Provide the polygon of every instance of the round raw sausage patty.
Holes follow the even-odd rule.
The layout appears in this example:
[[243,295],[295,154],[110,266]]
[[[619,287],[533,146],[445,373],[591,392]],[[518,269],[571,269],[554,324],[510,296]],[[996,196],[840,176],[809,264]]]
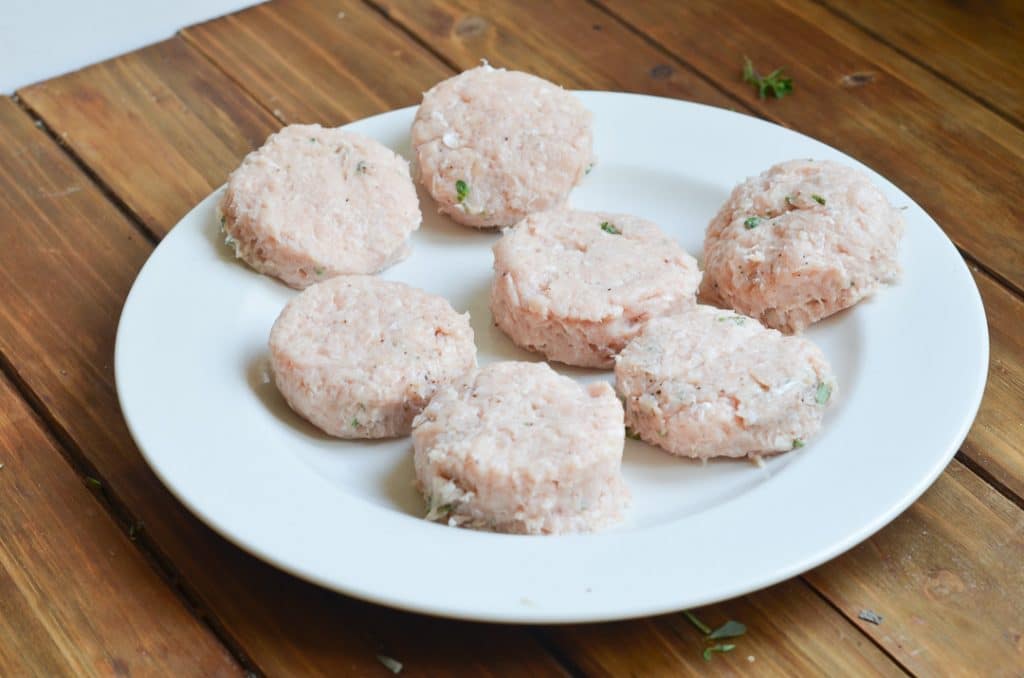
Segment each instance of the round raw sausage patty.
[[707,229],[704,247],[705,272],[700,299],[759,319],[764,325],[788,332],[798,332],[814,322],[853,305],[899,277],[897,250],[903,230],[902,216],[863,172],[831,161],[795,160],[779,164],[737,186]]
[[615,369],[617,393],[625,399],[625,421],[633,434],[676,455],[699,458],[753,456],[777,453],[801,447],[819,430],[827,406],[835,400],[838,388],[830,367],[821,351],[805,337],[788,336],[762,326],[756,320],[702,304],[680,315],[652,321],[619,355]]
[[420,226],[421,216],[407,161],[373,139],[351,132],[312,125],[291,125],[270,136],[261,148],[247,155],[240,166],[231,174],[219,209],[227,243],[233,247],[237,256],[261,273],[279,278],[289,286],[300,289],[339,274],[365,274],[378,272],[409,255],[408,236]]
[[477,227],[509,226],[534,212],[564,205],[571,190],[580,182],[593,162],[591,115],[576,97],[554,84],[527,73],[495,69],[485,64],[443,81],[425,93],[412,127],[412,144],[418,164],[419,180],[437,203],[439,211],[461,224]]
[[695,260],[653,223],[630,215],[560,209],[532,215],[506,233],[494,248],[494,277],[491,293],[491,308],[496,323],[518,346],[544,354],[549,359],[576,366],[612,368],[614,357],[649,319],[674,314],[694,305],[696,291],[701,276]]
[[409,434],[412,421],[438,389],[465,377],[476,365],[476,349],[468,314],[459,314],[442,298],[397,282],[384,281],[372,276],[339,276],[308,288],[289,302],[276,320],[270,335],[271,364],[276,385],[293,410],[329,434],[343,438],[382,438]]
[[585,387],[553,371],[546,363],[502,362],[485,366],[466,384],[442,388],[416,420],[413,427],[414,459],[418,487],[428,501],[428,519],[446,521],[449,525],[516,533],[539,534],[592,531],[620,521],[629,497],[620,472],[624,441],[623,410],[611,387],[603,382]]

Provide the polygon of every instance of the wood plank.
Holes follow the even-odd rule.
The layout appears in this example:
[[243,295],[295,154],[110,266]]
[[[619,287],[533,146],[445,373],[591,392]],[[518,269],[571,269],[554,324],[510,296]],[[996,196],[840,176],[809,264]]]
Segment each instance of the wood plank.
[[976,419],[963,447],[963,453],[970,463],[1010,493],[1018,504],[1024,507],[1024,423],[1021,418],[1024,411],[1024,334],[1021,330],[1021,323],[1024,318],[1024,300],[1001,285],[988,275],[972,267],[986,310],[990,335],[990,366],[984,397]]
[[[709,0],[681,3],[606,1],[611,10],[712,79],[718,86],[746,102],[757,114],[821,139],[868,164],[892,180],[932,214],[959,247],[1020,291],[1024,291],[1024,230],[1018,227],[1024,218],[1024,184],[1013,169],[1024,161],[1024,133],[954,88],[875,41],[865,42],[863,33],[845,21],[803,0],[772,2],[741,0],[724,5]],[[745,54],[762,70],[784,66],[795,82],[795,93],[783,99],[759,101],[752,87],[740,79],[740,68]],[[866,74],[867,84],[849,87],[853,74]]]
[[860,620],[861,627],[915,675],[962,675],[1019,676],[1024,662],[1024,569],[1024,512],[996,492],[960,463],[955,461],[925,495],[890,526],[843,556],[805,575],[810,582],[853,619],[865,608],[884,617],[879,626]]
[[[405,662],[410,673],[443,672],[456,665],[479,674],[557,674],[562,670],[531,635],[520,629],[440,621],[372,606],[305,584],[260,562],[222,540],[188,514],[150,472],[130,440],[115,397],[111,363],[117,317],[130,284],[151,248],[134,228],[73,163],[24,113],[5,100],[0,107],[0,210],[6,216],[0,251],[0,289],[4,289],[4,304],[0,305],[0,356],[10,364],[52,418],[52,425],[104,482],[104,492],[136,521],[145,523],[145,542],[177,570],[185,587],[217,626],[262,671],[279,675],[364,674],[382,670],[375,656],[382,652]],[[167,129],[171,140],[182,134],[178,127],[202,126],[173,107],[155,110],[151,129]],[[124,128],[117,143],[133,148],[132,127]],[[201,87],[208,79],[199,73],[189,82]],[[218,101],[246,101],[220,92]],[[226,120],[237,117],[234,111],[217,109]],[[132,108],[118,108],[126,118],[138,115]],[[148,191],[166,190],[159,182]],[[134,87],[157,87],[151,81]]]
[[[217,638],[189,610],[128,539],[68,465],[39,422],[5,377],[0,378],[0,551],[0,675],[153,675],[160,672],[182,675],[227,676],[243,672]],[[0,120],[6,116],[11,104],[0,101]]]
[[[528,71],[572,89],[614,90],[645,93],[729,107],[736,104],[689,69],[670,58],[590,3],[562,0],[551,2],[493,3],[466,1],[368,0],[396,21],[461,69],[470,69],[486,57],[492,65]],[[526,28],[543,26],[543,31]]]
[[635,621],[547,629],[565,655],[587,675],[616,676],[706,675],[710,672],[735,675],[752,672],[757,675],[903,675],[902,671],[878,648],[827,605],[800,580],[793,579],[761,592],[693,611],[703,622],[714,628],[731,619],[746,624],[747,634],[730,642],[737,647],[729,653],[715,654],[709,662],[701,657],[705,646],[702,635],[682,614],[672,614]]
[[[241,90],[178,37],[123,56],[19,91],[22,100],[39,114],[71,150],[98,176],[155,235],[162,236],[185,212],[224,181],[241,156],[264,141],[279,125],[269,113],[254,105]],[[145,194],[123,189],[129,186],[147,186]]]
[[1019,124],[1024,124],[1024,89],[1020,85],[1024,78],[1024,3],[1014,0],[995,2],[972,3],[955,0],[845,0],[838,2],[827,0],[826,4],[835,12],[850,19],[917,61],[930,67]]
[[258,5],[245,11],[184,29],[181,35],[228,73],[283,122],[319,122],[325,125],[338,125],[390,109],[419,103],[423,89],[451,74],[448,68],[422,47],[394,29],[380,14],[359,1],[314,0],[288,0]]

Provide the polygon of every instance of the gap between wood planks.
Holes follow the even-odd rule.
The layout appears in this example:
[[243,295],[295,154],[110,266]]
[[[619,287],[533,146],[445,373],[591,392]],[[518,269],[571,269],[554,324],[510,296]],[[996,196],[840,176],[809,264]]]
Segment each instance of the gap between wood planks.
[[[95,175],[88,166],[84,164],[78,156],[56,135],[50,130],[44,127],[44,131],[67,153],[79,168],[83,170],[93,183],[99,187],[111,202],[115,204],[129,219],[135,226],[151,243],[156,244],[158,239],[144,224],[140,218],[117,197],[109,187]],[[207,61],[239,86],[249,97],[256,104],[273,115],[273,111],[270,110],[246,88],[222,68],[202,50],[199,46],[189,39],[187,35],[182,35],[186,42],[194,51],[200,55]],[[445,64],[454,70],[458,70],[446,59],[441,56],[433,49],[412,33],[406,30],[400,25],[390,19],[384,14],[385,18],[388,18],[389,23],[414,40],[437,57]],[[620,19],[603,7],[597,1],[593,3],[612,19],[623,25],[633,32],[641,36],[648,42],[655,46],[662,52],[667,53],[659,44],[650,40],[645,34],[637,32],[635,28]],[[717,90],[728,96],[731,100],[735,101],[749,111],[750,109],[744,102],[737,97],[725,91],[713,81],[709,79],[701,73],[695,70],[688,64],[681,62],[686,67]],[[18,386],[20,394],[27,399],[38,416],[41,405],[37,400],[32,397],[30,391],[28,396],[26,396],[27,387],[18,380],[16,376],[12,379]],[[979,474],[982,479],[992,486],[998,491],[1017,503],[1018,503],[1013,494],[1007,495],[1004,488],[1000,488],[983,475]],[[167,570],[170,574],[168,580],[177,590],[181,590],[183,595],[188,596],[187,592],[179,588],[174,582],[178,578],[174,575],[173,567],[167,566]],[[555,659],[571,672],[573,671],[573,666],[565,664],[562,657],[559,657],[557,653],[552,653],[549,647],[545,648],[553,655]],[[162,567],[167,565],[155,553],[153,557],[157,559],[158,566],[162,574],[164,571]],[[208,618],[201,610],[190,604],[190,609],[194,609],[204,621]],[[43,416],[43,420],[50,426],[57,428],[59,433],[59,427],[55,426],[56,422],[47,417]],[[370,0],[366,0],[366,4],[373,8],[376,12],[381,13],[381,9]],[[117,510],[118,503],[114,497],[110,500],[110,507],[112,511]],[[27,106],[20,104],[21,108],[28,114],[32,116],[33,112]],[[225,646],[234,653],[235,644],[231,643],[225,642]],[[4,363],[3,368],[7,371],[13,371],[13,366]],[[828,602],[826,598],[811,585],[811,589],[818,595]],[[77,448],[71,447],[76,450],[76,454],[84,459],[84,455]],[[69,463],[76,467],[74,460],[69,455]],[[895,661],[883,647],[879,647],[883,652]],[[979,263],[973,262],[978,266],[988,271],[987,267],[984,266]],[[220,634],[217,635],[224,643],[224,637]],[[859,625],[855,623],[850,624],[854,626],[860,629]],[[851,621],[849,617],[843,614],[843,617]],[[144,545],[140,544],[140,548],[146,548]],[[123,506],[120,508],[127,513]],[[976,469],[971,465],[972,471]],[[679,60],[672,56],[677,62]],[[1000,279],[997,275],[993,277]],[[897,665],[899,665],[905,670],[897,661]],[[836,610],[835,606],[829,603]],[[124,522],[119,519],[119,523]],[[217,629],[212,629],[215,633]],[[277,115],[275,118],[280,119]]]
[[954,458],[960,462],[992,488],[998,493],[1022,510],[1024,510],[1024,498],[1015,493],[1006,485],[961,450],[958,450]]
[[[913,672],[891,651],[879,640],[877,640],[857,623],[851,615],[847,615],[842,608],[830,599],[802,575],[798,577],[806,583],[807,587],[827,606],[857,629],[862,635],[866,637],[896,666],[908,676],[914,676]],[[838,557],[842,557],[841,553]]]
[[974,101],[980,106],[1014,126],[1024,130],[1024,123],[1011,115],[994,106],[987,100],[967,89],[957,81],[949,77],[926,62],[919,59],[911,53],[892,42],[842,10],[840,6],[834,6],[823,0],[812,0],[817,4],[838,18],[848,23],[880,43],[888,47],[908,61],[912,62]]
[[136,225],[138,231],[148,242],[154,246],[158,244],[160,240],[158,236],[145,226],[145,222],[116,194],[74,150],[70,145],[66,143],[63,137],[50,128],[38,113],[16,93],[9,97],[14,104],[31,118],[36,127],[43,131],[69,158],[78,169],[83,172],[109,202],[131,222]]
[[111,489],[74,441],[59,424],[20,375],[6,355],[0,353],[0,372],[25,403],[39,423],[42,430],[81,481],[83,488],[90,492],[117,526],[123,531],[145,560],[181,601],[186,609],[205,627],[209,630],[241,668],[251,674],[256,673],[256,668],[238,643],[234,642],[212,614],[207,613],[195,598],[182,584],[182,577],[147,536],[144,523],[135,519],[132,513]]

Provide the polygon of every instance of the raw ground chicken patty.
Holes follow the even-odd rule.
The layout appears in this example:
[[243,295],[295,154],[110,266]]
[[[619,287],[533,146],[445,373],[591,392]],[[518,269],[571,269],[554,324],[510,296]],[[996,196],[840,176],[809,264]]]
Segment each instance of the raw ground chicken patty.
[[259,272],[279,278],[289,286],[300,289],[339,274],[374,274],[409,255],[408,236],[420,226],[421,218],[415,187],[410,176],[408,162],[377,141],[355,133],[313,125],[291,125],[270,136],[261,148],[249,154],[230,176],[219,209],[227,243],[234,248],[236,255]]
[[704,278],[700,295],[702,301],[730,308],[758,319],[766,325],[787,332],[798,332],[814,322],[853,305],[899,277],[897,250],[903,231],[903,217],[863,172],[831,161],[795,160],[779,164],[737,186],[707,229],[704,247]]
[[603,382],[584,386],[556,373],[546,363],[500,362],[483,367],[471,380],[459,386],[442,388],[416,420],[412,434],[417,485],[428,503],[427,519],[444,521],[450,525],[512,533],[549,534],[592,531],[619,522],[630,497],[621,477],[624,436],[622,407],[609,384]]
[[592,116],[576,97],[555,84],[526,73],[496,69],[485,64],[447,79],[425,93],[412,127],[412,144],[417,162],[419,180],[437,203],[439,211],[460,224],[478,227],[508,226],[537,211],[562,206],[593,163],[592,140]]
[[702,304],[680,315],[652,321],[620,354],[615,368],[616,390],[625,401],[625,423],[637,437],[677,455],[696,458],[757,456],[783,452],[802,446],[819,430],[827,407],[838,397],[838,385],[822,352],[805,337],[787,336],[762,326],[754,319]]
[[292,409],[327,433],[342,438],[383,438],[409,434],[413,418],[424,408],[437,389],[466,377],[476,366],[476,349],[468,314],[458,314],[445,299],[397,282],[385,281],[369,276],[340,276],[307,288],[287,304],[271,330],[269,343],[274,381]]
[[649,319],[674,314],[694,305],[701,274],[694,259],[652,222],[630,215],[560,209],[532,215],[505,234],[494,247],[494,276],[491,293],[491,309],[496,323],[518,346],[544,354],[549,359],[584,367],[612,368],[615,356]]

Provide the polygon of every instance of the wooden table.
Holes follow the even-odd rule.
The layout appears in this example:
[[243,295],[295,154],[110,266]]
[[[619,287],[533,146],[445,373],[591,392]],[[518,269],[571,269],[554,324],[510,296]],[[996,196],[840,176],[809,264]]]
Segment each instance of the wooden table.
[[[499,3],[465,0],[280,0],[182,31],[164,42],[37,85],[0,100],[0,634],[0,675],[228,675],[251,672],[279,675],[389,675],[376,656],[395,657],[408,675],[454,673],[502,675],[586,674],[641,675],[704,673],[1024,675],[1024,51],[1024,4],[1012,2],[821,0],[636,2],[617,0]],[[992,362],[983,406],[963,448],[934,486],[896,521],[850,552],[800,577],[754,594],[696,611],[710,625],[737,618],[750,628],[734,651],[703,661],[701,636],[680,613],[621,623],[560,627],[507,627],[445,621],[384,609],[325,591],[282,574],[218,538],[174,500],[144,463],[125,429],[113,386],[112,353],[118,315],[133,279],[161,236],[271,132],[286,123],[317,121],[331,126],[419,101],[422,90],[483,57],[500,66],[528,70],[571,88],[633,91],[697,101],[757,115],[815,136],[869,164],[900,186],[934,216],[961,250],[984,297],[991,333]],[[744,54],[764,69],[784,66],[796,83],[791,97],[761,101],[739,75]],[[858,617],[865,608],[884,616],[877,626]]]

